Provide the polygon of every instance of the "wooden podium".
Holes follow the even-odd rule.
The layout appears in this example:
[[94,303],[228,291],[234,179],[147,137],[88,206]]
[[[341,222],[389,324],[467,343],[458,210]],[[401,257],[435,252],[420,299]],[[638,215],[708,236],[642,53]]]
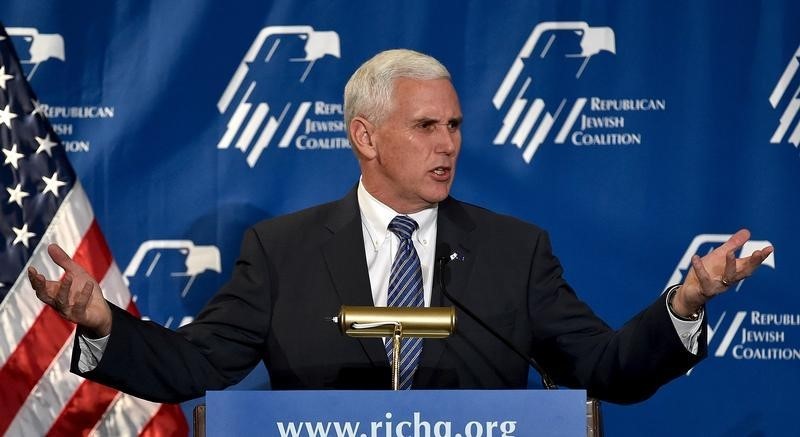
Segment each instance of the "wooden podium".
[[216,391],[207,393],[206,405],[197,406],[194,411],[194,435],[199,437],[237,435],[323,435],[353,435],[366,437],[392,435],[398,437],[405,435],[466,437],[471,435],[494,436],[575,436],[602,437],[602,426],[598,401],[586,399],[585,390],[463,390],[423,391],[400,392],[386,391]]

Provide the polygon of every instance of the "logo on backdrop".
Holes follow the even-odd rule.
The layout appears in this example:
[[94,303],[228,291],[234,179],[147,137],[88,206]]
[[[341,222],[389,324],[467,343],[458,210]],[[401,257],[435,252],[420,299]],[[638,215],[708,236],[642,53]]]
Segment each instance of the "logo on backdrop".
[[[192,321],[194,317],[187,315],[180,302],[188,296],[198,277],[209,271],[221,273],[220,251],[216,246],[210,245],[206,246],[196,245],[190,240],[149,240],[143,242],[139,247],[123,273],[123,278],[132,291],[134,301],[139,302],[141,297],[139,291],[144,290],[154,283],[160,286],[169,297],[159,296],[160,304],[157,308],[150,307],[146,313],[154,320],[169,328],[179,321],[176,326],[182,326]],[[156,300],[155,296],[147,296],[151,300]]]
[[6,31],[17,49],[21,64],[27,76],[27,80],[31,80],[41,64],[51,59],[57,59],[61,61],[65,61],[64,43],[63,37],[59,34],[48,34],[40,33],[37,28],[23,27],[8,27]]
[[642,143],[642,134],[631,129],[626,120],[626,114],[639,111],[663,111],[667,108],[665,99],[647,98],[629,98],[611,99],[599,97],[580,97],[573,99],[562,97],[544,97],[545,90],[557,84],[548,83],[547,73],[558,72],[552,79],[560,79],[564,71],[574,72],[574,79],[578,82],[591,67],[593,57],[616,55],[616,40],[614,30],[609,27],[591,27],[585,22],[542,22],[535,27],[513,62],[492,100],[493,106],[505,116],[493,142],[496,146],[510,143],[522,150],[522,157],[526,163],[530,163],[540,146],[550,139],[554,144],[563,144],[567,141],[576,146],[619,146],[638,145]]
[[[37,28],[29,27],[8,27],[6,30],[18,54],[24,71],[28,80],[32,80],[37,72],[41,69],[49,68],[52,60],[66,61],[64,37],[59,33],[41,33]],[[79,104],[75,106],[53,106],[35,101],[36,108],[47,117],[52,125],[54,130],[59,136],[63,145],[68,152],[89,152],[92,143],[87,139],[74,137],[75,129],[73,120],[96,119],[106,119],[114,117],[114,106],[88,106]],[[48,142],[56,140],[48,138]]]
[[[708,321],[708,334],[709,354],[719,358],[728,358],[736,360],[800,360],[800,351],[797,328],[800,327],[800,314],[767,312],[752,308],[735,311],[723,311],[721,315]],[[701,234],[694,238],[667,282],[667,286],[682,282],[691,265],[691,257],[696,254],[702,257],[729,239],[731,234]],[[766,240],[754,240],[746,242],[737,256],[748,256],[757,250],[773,244]],[[774,252],[764,261],[764,265],[776,269]],[[745,292],[747,279],[738,283],[733,293]],[[794,333],[795,341],[791,338]]]
[[[778,109],[779,106],[785,105],[785,109],[781,115],[778,126],[770,139],[770,143],[779,144],[785,139],[797,148],[800,147],[800,122],[798,122],[798,111],[800,108],[800,75],[797,74],[800,66],[800,45],[796,51],[789,61],[789,62],[775,86],[769,98],[769,102],[774,109]],[[793,84],[793,87],[788,94],[787,91]]]
[[350,148],[342,118],[343,113],[342,102],[315,101],[308,85],[317,68],[324,68],[330,58],[340,58],[340,37],[335,31],[317,31],[309,26],[269,26],[261,30],[246,53],[217,104],[218,112],[228,118],[226,130],[217,145],[217,149],[229,149],[232,145],[246,155],[246,163],[253,168],[266,148],[276,143],[279,148],[295,147],[300,150],[326,150]]

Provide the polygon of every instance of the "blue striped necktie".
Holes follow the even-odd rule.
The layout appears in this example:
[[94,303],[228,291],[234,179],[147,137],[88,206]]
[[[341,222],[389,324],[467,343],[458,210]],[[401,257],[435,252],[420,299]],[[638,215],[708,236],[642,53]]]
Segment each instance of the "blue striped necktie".
[[[407,216],[396,216],[389,224],[388,229],[399,237],[400,244],[392,265],[389,284],[387,306],[392,307],[424,307],[422,271],[419,258],[412,241],[411,236],[418,226],[414,220]],[[422,349],[422,338],[403,338],[401,349],[399,387],[402,391],[411,388],[413,377]],[[393,339],[389,338],[385,345],[387,354],[391,363],[393,345]]]

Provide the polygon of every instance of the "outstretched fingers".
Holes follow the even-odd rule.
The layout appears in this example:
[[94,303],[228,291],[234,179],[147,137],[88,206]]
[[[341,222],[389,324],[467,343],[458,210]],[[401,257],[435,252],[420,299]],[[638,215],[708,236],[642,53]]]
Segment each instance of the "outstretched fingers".
[[735,252],[743,247],[750,237],[750,232],[746,229],[741,229],[729,238],[725,243],[715,250],[724,254],[725,259],[723,268],[718,281],[726,288],[735,282],[740,281],[750,276],[766,259],[774,251],[771,246],[755,251],[749,256],[738,259],[736,257]]
[[69,271],[65,272],[63,278],[59,281],[55,281],[47,280],[45,276],[40,273],[33,267],[29,267],[27,272],[30,283],[35,292],[37,297],[44,303],[53,308],[63,316],[71,320],[76,315],[84,313],[89,305],[94,288],[94,282],[91,280],[86,280],[81,287],[75,284],[75,275]]
[[736,258],[733,250],[726,253],[724,270],[720,280],[723,286],[727,287],[732,283],[740,279],[737,274],[736,264]]
[[690,259],[692,267],[680,289],[682,299],[690,309],[697,309],[710,299],[726,290],[734,284],[750,276],[773,252],[773,247],[768,247],[754,251],[750,256],[737,259],[736,254],[750,238],[750,232],[743,228],[730,237],[726,242],[703,257],[695,255]]
[[64,312],[69,305],[70,295],[72,287],[73,281],[73,275],[67,271],[64,276],[61,280],[57,295],[55,301],[55,308],[61,312]]
[[717,288],[714,281],[706,269],[702,260],[698,255],[694,255],[691,261],[694,272],[700,283],[699,292],[708,300],[716,294],[714,290]]
[[76,293],[73,305],[72,306],[72,310],[79,314],[83,314],[86,310],[93,292],[94,285],[91,281],[87,281],[81,289]]
[[768,246],[768,247],[755,251],[748,257],[737,260],[737,280],[743,279],[750,276],[773,252],[774,250],[772,246]]
[[33,267],[29,267],[28,272],[28,276],[32,287],[36,293],[37,297],[45,303],[52,306],[58,298],[58,296],[61,290],[62,283],[59,281],[55,281],[47,280],[45,276],[40,273]]
[[29,281],[32,287],[36,293],[37,297],[45,303],[45,304],[52,305],[54,301],[54,297],[51,297],[47,292],[47,281],[45,277],[41,274],[33,267],[29,267],[27,272],[28,274]]
[[739,249],[749,240],[751,235],[749,229],[741,229],[734,234],[724,243],[717,249],[726,253],[733,252]]
[[55,310],[65,319],[82,326],[99,337],[110,334],[112,319],[112,313],[108,303],[104,300],[98,282],[77,263],[73,260],[57,245],[51,245],[47,248],[49,254],[55,263],[64,269],[63,277],[58,281],[49,280],[34,268],[30,266],[27,271],[30,283],[37,296],[41,301]]

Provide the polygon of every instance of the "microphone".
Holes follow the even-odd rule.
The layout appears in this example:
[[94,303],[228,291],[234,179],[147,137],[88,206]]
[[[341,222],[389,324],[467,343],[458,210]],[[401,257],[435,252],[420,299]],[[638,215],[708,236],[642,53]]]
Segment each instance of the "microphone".
[[[441,257],[437,260],[439,281],[439,286],[442,293],[447,298],[458,308],[506,346],[524,360],[535,370],[540,374],[543,386],[547,389],[556,389],[558,388],[547,373],[543,369],[533,358],[524,353],[512,343],[486,323],[483,320],[447,291],[444,279],[445,266],[451,259],[459,257],[455,252],[451,255],[446,255]],[[445,244],[441,244],[439,248],[441,252],[446,253],[450,252],[449,247]]]

